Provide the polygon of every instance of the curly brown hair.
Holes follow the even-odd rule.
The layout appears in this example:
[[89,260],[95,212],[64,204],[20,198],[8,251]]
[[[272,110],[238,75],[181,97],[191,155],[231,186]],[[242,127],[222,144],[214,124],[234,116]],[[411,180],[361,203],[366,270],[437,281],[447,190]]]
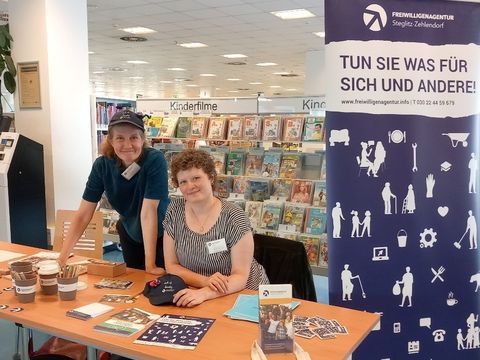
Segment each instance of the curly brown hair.
[[172,160],[170,165],[171,173],[171,179],[174,185],[177,187],[179,186],[177,176],[180,171],[185,171],[194,168],[200,169],[204,171],[212,182],[212,189],[216,181],[217,175],[215,168],[213,159],[210,154],[205,151],[201,150],[193,149],[187,149],[174,156]]

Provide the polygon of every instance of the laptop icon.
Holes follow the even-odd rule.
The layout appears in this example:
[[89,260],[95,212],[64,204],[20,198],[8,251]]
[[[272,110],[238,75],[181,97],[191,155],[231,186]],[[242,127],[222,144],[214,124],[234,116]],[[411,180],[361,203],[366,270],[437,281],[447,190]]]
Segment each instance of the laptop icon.
[[372,261],[382,261],[389,260],[388,251],[388,247],[374,247],[373,250],[373,254]]

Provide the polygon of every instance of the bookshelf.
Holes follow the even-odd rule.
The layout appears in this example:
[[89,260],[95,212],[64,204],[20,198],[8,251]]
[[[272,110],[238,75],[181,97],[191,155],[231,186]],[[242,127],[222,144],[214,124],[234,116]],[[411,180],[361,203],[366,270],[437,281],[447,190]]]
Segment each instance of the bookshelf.
[[[152,146],[162,151],[168,162],[179,152],[186,148],[200,148],[210,153],[214,159],[217,171],[216,195],[227,200],[235,203],[244,209],[249,217],[255,232],[286,238],[304,243],[313,273],[327,276],[328,256],[328,248],[326,232],[326,167],[323,117],[287,114],[271,116],[248,115],[242,116],[203,116],[201,121],[196,117],[179,117],[174,120],[172,116],[160,117],[155,122],[160,125],[156,130],[147,129]],[[244,123],[254,116],[257,122],[256,128],[261,130],[253,134]],[[169,184],[169,196],[181,196],[180,191]],[[178,127],[183,121],[189,123],[188,130],[182,129],[179,134]],[[196,120],[204,124],[197,127],[200,131],[194,131]],[[167,125],[162,128],[162,123],[167,119]],[[307,127],[308,134],[304,135]]]

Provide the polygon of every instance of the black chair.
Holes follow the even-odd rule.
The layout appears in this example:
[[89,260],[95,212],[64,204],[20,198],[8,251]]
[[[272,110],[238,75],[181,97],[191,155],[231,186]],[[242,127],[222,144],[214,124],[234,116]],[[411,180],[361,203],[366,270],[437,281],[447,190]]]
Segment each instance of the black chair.
[[316,295],[311,268],[307,256],[305,249],[302,243],[292,240],[259,234],[254,234],[254,257],[264,268],[271,283],[274,284],[292,284],[293,297],[316,302]]

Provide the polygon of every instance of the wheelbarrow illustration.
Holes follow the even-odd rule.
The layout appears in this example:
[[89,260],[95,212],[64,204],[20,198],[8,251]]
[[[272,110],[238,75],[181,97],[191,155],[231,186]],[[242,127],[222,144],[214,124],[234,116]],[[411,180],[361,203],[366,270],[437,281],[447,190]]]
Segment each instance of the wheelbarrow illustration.
[[450,138],[452,145],[452,147],[457,147],[458,143],[461,142],[463,147],[466,147],[468,144],[468,142],[466,141],[470,133],[443,133],[441,134],[447,136]]

